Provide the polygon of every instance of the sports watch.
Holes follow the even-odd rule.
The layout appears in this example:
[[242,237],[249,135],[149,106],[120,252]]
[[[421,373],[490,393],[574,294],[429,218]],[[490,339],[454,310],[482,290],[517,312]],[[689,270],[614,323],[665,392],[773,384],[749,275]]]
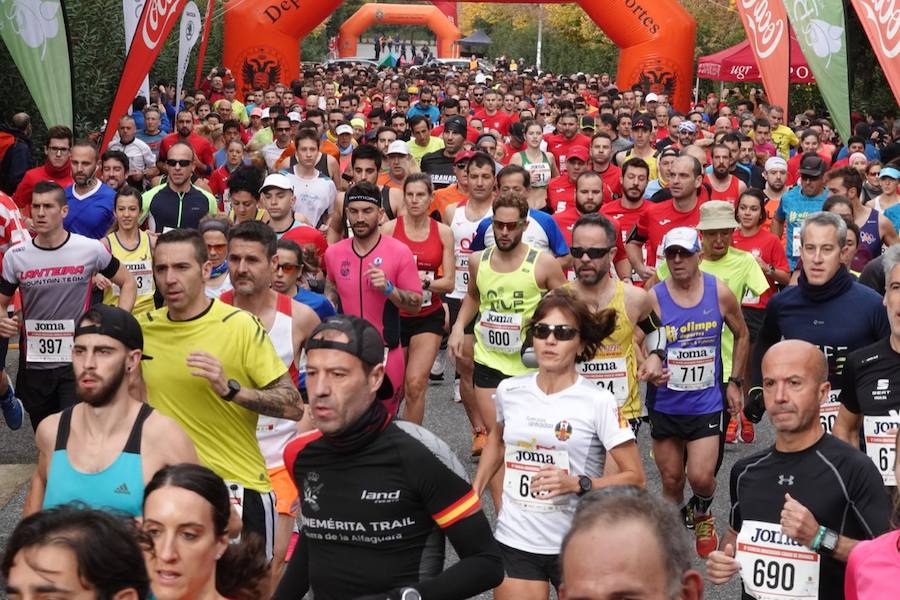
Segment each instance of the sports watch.
[[225,395],[221,396],[223,400],[228,401],[232,401],[233,399],[241,389],[241,386],[239,382],[233,379],[230,379],[227,381],[228,391]]
[[839,535],[836,531],[826,528],[822,535],[821,540],[816,550],[818,554],[829,557],[833,556],[838,544]]
[[593,489],[593,482],[591,478],[584,475],[578,477],[579,490],[576,495],[581,496],[589,492]]

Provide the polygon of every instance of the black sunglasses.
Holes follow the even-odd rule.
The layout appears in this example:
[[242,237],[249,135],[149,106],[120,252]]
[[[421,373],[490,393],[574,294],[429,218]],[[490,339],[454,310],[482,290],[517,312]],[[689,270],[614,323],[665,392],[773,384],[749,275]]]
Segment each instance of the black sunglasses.
[[567,325],[552,325],[544,323],[537,323],[532,328],[532,333],[535,338],[543,340],[548,339],[551,334],[551,332],[558,341],[569,341],[575,338],[579,331],[577,328]]
[[570,248],[570,253],[573,258],[578,259],[582,258],[586,254],[590,260],[604,258],[615,246],[605,247],[594,247],[586,248],[574,246]]
[[167,159],[166,162],[167,165],[172,167],[177,166],[183,167],[187,167],[191,165],[193,161],[186,159],[177,160],[175,159]]
[[667,259],[671,259],[677,256],[679,257],[686,258],[694,255],[694,253],[686,249],[679,247],[673,247],[665,250],[664,254]]

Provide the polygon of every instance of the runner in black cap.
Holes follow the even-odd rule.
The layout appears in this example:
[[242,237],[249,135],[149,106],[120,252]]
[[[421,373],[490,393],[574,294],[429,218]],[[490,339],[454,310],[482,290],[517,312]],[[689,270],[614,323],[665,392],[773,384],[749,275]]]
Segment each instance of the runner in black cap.
[[[285,450],[285,461],[303,497],[301,512],[302,526],[300,538],[274,599],[295,600],[311,589],[318,600],[355,598],[412,600],[468,598],[499,584],[503,575],[499,552],[474,490],[464,477],[466,472],[447,445],[425,429],[411,423],[393,421],[384,404],[375,400],[392,397],[393,391],[383,367],[384,349],[380,334],[370,323],[354,316],[342,315],[329,318],[314,329],[307,343],[307,386],[311,416],[317,429],[291,442]],[[443,572],[444,533],[448,536],[461,560]]]
[[435,189],[440,189],[456,183],[456,176],[453,169],[457,153],[461,151],[468,132],[467,124],[464,117],[456,115],[448,118],[444,123],[444,129],[441,135],[445,145],[443,149],[432,152],[423,156],[420,163],[421,170],[431,176],[432,183]]

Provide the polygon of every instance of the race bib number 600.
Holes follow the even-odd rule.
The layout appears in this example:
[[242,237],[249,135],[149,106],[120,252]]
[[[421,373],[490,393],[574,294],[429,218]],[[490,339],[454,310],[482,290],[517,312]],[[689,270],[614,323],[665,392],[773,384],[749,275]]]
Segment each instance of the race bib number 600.
[[822,403],[820,409],[820,423],[824,431],[830,434],[836,421],[841,404],[838,400],[840,394],[840,390],[831,389],[826,402]]
[[741,564],[741,575],[746,592],[758,600],[816,600],[819,596],[819,555],[782,533],[780,525],[757,521],[743,521],[737,540],[736,560]]

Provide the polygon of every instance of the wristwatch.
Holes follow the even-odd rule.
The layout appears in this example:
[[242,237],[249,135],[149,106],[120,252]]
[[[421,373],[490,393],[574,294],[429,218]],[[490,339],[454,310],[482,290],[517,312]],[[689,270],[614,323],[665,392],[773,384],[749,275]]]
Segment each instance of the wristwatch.
[[579,490],[577,493],[578,496],[581,496],[589,492],[593,489],[593,483],[591,478],[584,475],[578,477]]
[[728,378],[728,382],[730,383],[734,383],[736,385],[740,388],[742,388],[744,383],[744,378],[740,377],[733,376]]
[[769,264],[769,265],[767,269],[767,274],[771,276],[775,275],[776,270],[774,264]]
[[241,389],[241,386],[239,382],[233,379],[229,379],[227,383],[228,391],[225,395],[221,396],[223,400],[228,401],[232,401],[233,399]]
[[649,354],[653,354],[657,355],[660,359],[662,361],[666,360],[666,355],[664,350],[662,349],[655,349],[649,352]]
[[401,589],[401,600],[421,600],[422,598],[421,594],[415,589],[411,587]]
[[826,528],[821,538],[821,540],[816,550],[818,554],[829,557],[833,556],[838,543],[839,535],[836,531]]

